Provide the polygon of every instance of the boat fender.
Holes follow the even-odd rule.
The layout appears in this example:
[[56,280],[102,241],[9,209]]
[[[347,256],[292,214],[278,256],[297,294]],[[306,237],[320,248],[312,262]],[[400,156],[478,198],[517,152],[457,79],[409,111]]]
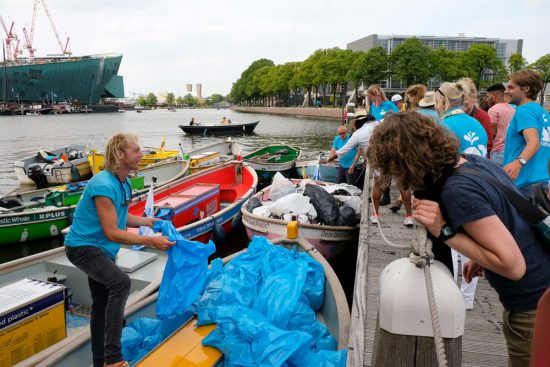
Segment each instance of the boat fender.
[[232,229],[236,230],[242,226],[242,215],[240,211],[233,217],[232,222]]
[[71,174],[74,181],[80,181],[81,179],[80,174],[76,166],[74,164],[71,168]]
[[225,242],[226,236],[225,232],[221,224],[217,223],[214,225],[213,232],[213,236],[216,244],[217,243]]

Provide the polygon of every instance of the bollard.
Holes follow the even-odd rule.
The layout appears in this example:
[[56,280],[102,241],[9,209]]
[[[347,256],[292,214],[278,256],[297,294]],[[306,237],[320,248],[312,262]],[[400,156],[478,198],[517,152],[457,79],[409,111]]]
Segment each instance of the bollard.
[[[438,366],[429,306],[424,275],[424,271],[416,267],[407,257],[394,261],[384,268],[380,277],[380,303],[373,350],[372,367],[392,366],[409,367],[418,366],[427,367]],[[462,337],[464,332],[465,314],[465,307],[461,293],[448,269],[441,262],[435,261],[431,265],[430,269],[433,281],[434,295],[440,322],[441,335],[444,339],[447,367],[461,367]]]

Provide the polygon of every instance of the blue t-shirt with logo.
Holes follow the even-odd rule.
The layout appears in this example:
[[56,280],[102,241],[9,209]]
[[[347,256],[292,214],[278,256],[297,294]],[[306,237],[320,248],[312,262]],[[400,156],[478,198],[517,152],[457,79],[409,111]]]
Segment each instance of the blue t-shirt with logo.
[[120,244],[108,241],[102,228],[100,223],[94,198],[98,196],[108,197],[112,201],[116,211],[118,220],[117,224],[119,229],[125,230],[128,213],[127,203],[131,197],[131,188],[129,179],[127,177],[125,182],[120,182],[118,178],[113,174],[107,171],[102,171],[91,179],[86,186],[81,198],[75,210],[74,219],[69,232],[65,239],[65,245],[70,247],[89,246],[99,247],[113,260],[120,249]]
[[388,112],[392,112],[396,113],[400,111],[398,108],[395,104],[388,100],[386,100],[378,106],[371,104],[370,114],[372,114],[376,119],[377,120],[382,120],[384,119],[384,115]]
[[548,161],[550,158],[550,120],[548,112],[536,102],[530,102],[518,107],[507,129],[503,163],[509,164],[520,156],[526,145],[525,139],[523,135],[523,130],[529,128],[536,128],[539,134],[540,147],[536,154],[523,166],[514,182],[518,188],[522,188],[534,183],[541,182],[546,182],[549,180],[548,167]]
[[[347,169],[351,167],[352,165],[357,152],[357,147],[353,147],[348,153],[341,157],[339,159],[340,166]],[[338,150],[344,146],[348,141],[350,137],[349,133],[344,140],[340,136],[336,136],[333,142],[332,147],[336,150]]]
[[487,157],[487,151],[488,137],[486,132],[480,122],[463,112],[458,106],[445,113],[440,121],[441,124],[450,130],[459,138],[460,142],[459,153],[472,154],[483,157]]
[[[526,262],[526,273],[521,279],[516,281],[508,279],[485,268],[485,276],[491,285],[497,292],[500,300],[506,310],[517,312],[532,310],[536,309],[538,300],[550,285],[550,253],[545,249],[545,245],[536,234],[535,230],[524,218],[510,202],[505,194],[485,179],[471,175],[454,174],[444,182],[441,194],[442,210],[455,230],[461,231],[465,224],[494,215],[498,217],[513,236]],[[473,168],[487,173],[505,185],[517,191],[512,182],[502,168],[491,161],[472,155],[467,155],[464,167]]]

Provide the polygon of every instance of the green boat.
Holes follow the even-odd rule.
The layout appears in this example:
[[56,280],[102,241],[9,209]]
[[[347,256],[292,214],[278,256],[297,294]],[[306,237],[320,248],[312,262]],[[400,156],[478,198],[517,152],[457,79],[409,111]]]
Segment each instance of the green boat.
[[253,167],[257,173],[259,182],[262,185],[270,185],[276,172],[279,172],[289,178],[294,169],[296,160],[301,156],[301,148],[284,145],[269,145],[255,151],[243,157],[243,161]]

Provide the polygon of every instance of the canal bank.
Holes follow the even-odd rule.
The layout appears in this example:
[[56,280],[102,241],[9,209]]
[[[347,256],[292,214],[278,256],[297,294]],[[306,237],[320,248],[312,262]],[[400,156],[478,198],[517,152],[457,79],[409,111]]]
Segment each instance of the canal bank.
[[231,110],[238,112],[247,113],[269,114],[278,115],[288,115],[309,117],[330,119],[333,120],[342,120],[342,108],[317,108],[285,107],[254,107],[232,106]]

